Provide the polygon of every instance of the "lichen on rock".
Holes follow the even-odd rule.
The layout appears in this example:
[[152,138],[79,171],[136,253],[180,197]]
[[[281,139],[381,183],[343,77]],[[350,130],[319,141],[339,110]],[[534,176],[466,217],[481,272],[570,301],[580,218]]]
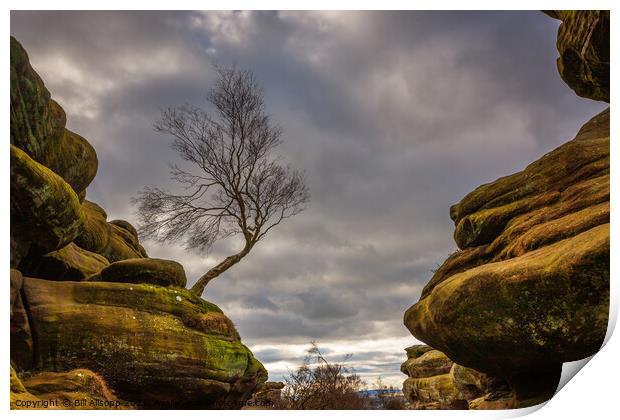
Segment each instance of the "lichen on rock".
[[225,318],[220,309],[182,289],[173,289],[144,284],[135,284],[100,282],[56,282],[24,278],[24,295],[27,301],[38,345],[34,368],[62,371],[78,368],[90,369],[102,375],[120,397],[144,407],[208,407],[227,398],[239,398],[247,400],[258,385],[266,380],[266,371],[241,342],[237,333],[229,322],[214,322],[197,327],[187,320],[194,316],[214,314],[214,318]]
[[183,288],[186,286],[187,280],[183,266],[178,262],[169,260],[152,258],[133,258],[115,262],[107,266],[102,267],[101,271],[93,274],[88,280],[91,281],[100,281],[130,283],[146,283],[163,286],[178,287]]
[[59,249],[71,242],[82,232],[85,218],[77,196],[74,191],[62,178],[46,167],[35,161],[20,149],[12,145],[10,147],[11,165],[11,188],[10,203],[12,248],[11,262],[15,267],[31,247],[38,252],[45,253]]
[[31,66],[26,52],[16,39],[11,36],[11,143],[25,152],[33,159],[48,168],[61,177],[78,193],[84,191],[96,175],[98,164],[96,152],[89,142],[81,136],[65,128],[66,117],[64,110],[54,101],[41,79]]
[[[609,116],[608,109],[586,124],[576,138],[544,156],[523,171],[478,188],[451,209],[451,215],[457,227],[455,236],[464,249],[450,257],[437,271],[423,291],[420,301],[407,311],[404,322],[416,337],[443,351],[460,364],[488,372],[497,373],[547,367],[590,356],[599,349],[606,332],[609,295]],[[463,221],[473,219],[480,228],[470,230],[466,238],[476,238],[476,243],[461,239]],[[513,202],[519,202],[531,201],[517,212],[503,210]],[[487,220],[492,226],[490,236],[482,238],[475,233],[485,231]],[[541,195],[553,199],[540,200]]]
[[75,243],[83,249],[102,255],[110,262],[114,262],[134,258],[147,258],[147,253],[139,242],[134,230],[128,230],[117,222],[114,224],[107,222],[107,214],[99,205],[85,199],[81,206],[85,216],[85,223],[81,234],[75,239]]

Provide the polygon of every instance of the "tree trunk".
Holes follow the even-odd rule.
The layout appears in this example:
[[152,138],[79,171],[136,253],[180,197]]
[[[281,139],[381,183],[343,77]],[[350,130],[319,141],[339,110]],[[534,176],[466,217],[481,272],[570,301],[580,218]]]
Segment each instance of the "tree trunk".
[[237,254],[228,257],[211,269],[201,277],[191,289],[193,293],[200,297],[203,293],[208,283],[213,279],[236,264],[245,256],[250,252],[251,246],[246,246],[242,251]]

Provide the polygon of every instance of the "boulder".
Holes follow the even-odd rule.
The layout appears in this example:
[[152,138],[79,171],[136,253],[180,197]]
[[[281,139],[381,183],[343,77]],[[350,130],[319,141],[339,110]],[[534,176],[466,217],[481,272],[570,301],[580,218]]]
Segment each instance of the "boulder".
[[18,148],[11,144],[11,189],[10,204],[11,226],[11,240],[12,250],[11,261],[14,267],[25,254],[24,250],[32,248],[40,253],[45,253],[59,249],[71,242],[82,232],[85,217],[76,194],[72,188],[61,178],[49,169],[33,160],[28,155]]
[[82,233],[75,240],[76,245],[86,250],[102,255],[110,262],[114,262],[134,258],[143,258],[147,257],[146,252],[139,242],[136,235],[134,234],[135,230],[128,230],[117,222],[114,224],[106,222],[107,216],[105,211],[97,204],[85,199],[82,204],[82,209],[85,216],[85,224]]
[[259,387],[259,388],[252,396],[252,398],[244,403],[241,409],[246,410],[260,410],[280,408],[281,396],[281,391],[286,385],[282,382],[266,382]]
[[241,342],[235,328],[216,305],[207,302],[185,290],[161,287],[148,284],[137,284],[102,282],[56,282],[24,277],[23,292],[36,336],[37,350],[35,357],[35,369],[62,371],[85,368],[98,373],[110,384],[120,398],[133,402],[143,408],[209,408],[226,400],[246,401],[262,382],[267,379],[266,371]]
[[479,397],[485,393],[486,389],[475,389],[471,385],[475,378],[484,374],[457,365],[443,353],[426,345],[417,345],[406,348],[408,360],[401,365],[401,371],[409,377],[403,384],[403,394],[410,402],[413,409],[467,409],[469,400]]
[[18,41],[11,37],[11,143],[21,149],[37,162],[45,166],[60,176],[78,193],[83,192],[96,175],[98,164],[96,152],[87,140],[65,128],[66,118],[64,111],[51,97],[42,80],[30,65],[28,55]]
[[110,264],[104,256],[82,249],[73,243],[71,243],[59,250],[43,255],[37,255],[30,257],[26,257],[20,264],[20,269],[26,276],[52,280],[73,281],[82,280],[99,272]]
[[410,402],[413,409],[498,409],[527,407],[539,404],[551,398],[557,387],[561,371],[560,365],[550,370],[541,369],[537,370],[514,372],[509,378],[491,376],[485,373],[455,363],[443,353],[431,348],[427,351],[428,346],[414,346],[409,348],[409,358],[401,367],[401,371],[408,376],[403,385],[403,394]]
[[434,350],[433,348],[427,345],[414,345],[405,349],[408,359],[420,357],[420,356],[429,351]]
[[547,12],[550,16],[562,21],[558,31],[557,46],[560,56],[557,61],[557,66],[562,79],[574,90],[577,95],[591,99],[610,102],[610,10],[599,10],[575,11],[564,10]]
[[420,300],[405,313],[405,324],[415,337],[446,353],[455,362],[489,374],[508,378],[521,372],[555,371],[563,362],[577,360],[590,356],[600,348],[606,333],[609,302],[609,109],[588,122],[574,139],[544,156],[521,172],[479,187],[450,210],[456,226],[455,239],[463,249],[448,258],[424,289]]
[[115,262],[105,267],[98,273],[90,277],[88,281],[98,281],[132,283],[147,283],[161,286],[178,287],[185,287],[187,280],[183,266],[177,262],[169,260],[152,258],[134,258]]
[[459,391],[452,380],[449,373],[429,377],[409,378],[404,382],[403,388],[403,392],[406,398],[412,402],[412,408],[417,409],[468,409],[468,402],[461,396]]
[[129,404],[117,398],[102,378],[90,370],[84,369],[78,369],[68,372],[43,372],[24,375],[21,379],[11,367],[11,409],[123,409],[130,408]]
[[415,358],[410,358],[403,364],[402,371],[412,378],[419,378],[440,375],[450,372],[453,362],[442,352],[435,350],[431,350]]
[[111,224],[119,227],[129,232],[130,233],[138,240],[138,233],[134,226],[127,221],[118,219],[108,222]]

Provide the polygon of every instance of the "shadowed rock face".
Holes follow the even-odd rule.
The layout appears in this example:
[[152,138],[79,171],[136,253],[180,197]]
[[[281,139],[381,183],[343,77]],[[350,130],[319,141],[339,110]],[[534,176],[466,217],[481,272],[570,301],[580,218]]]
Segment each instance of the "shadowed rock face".
[[104,256],[82,249],[73,243],[71,243],[66,246],[56,251],[43,255],[34,255],[24,260],[19,267],[22,273],[27,276],[53,280],[81,280],[99,272],[110,264]]
[[557,66],[562,79],[580,96],[596,100],[610,102],[609,78],[610,66],[610,11],[551,11],[546,13],[551,16],[562,21],[558,31],[557,46],[560,56],[557,61]]
[[11,266],[20,268],[11,270],[11,400],[41,401],[47,399],[92,399],[115,400],[116,396],[144,408],[210,408],[231,402],[230,407],[240,407],[268,377],[264,367],[241,342],[235,327],[219,308],[184,289],[187,281],[183,267],[178,262],[148,258],[134,227],[125,220],[107,221],[107,214],[100,206],[85,199],[85,189],[95,175],[97,168],[96,153],[84,138],[65,129],[65,115],[28,62],[28,57],[19,43],[11,37]]

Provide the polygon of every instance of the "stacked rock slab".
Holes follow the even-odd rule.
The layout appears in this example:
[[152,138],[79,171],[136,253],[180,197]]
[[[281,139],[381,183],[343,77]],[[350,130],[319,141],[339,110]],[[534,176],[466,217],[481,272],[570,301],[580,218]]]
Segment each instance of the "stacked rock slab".
[[11,399],[13,408],[23,408],[18,401],[40,401],[59,398],[100,400],[113,399],[144,408],[210,408],[232,401],[231,407],[240,406],[235,402],[247,401],[268,377],[264,367],[241,342],[234,325],[217,306],[203,300],[184,289],[187,281],[183,267],[177,262],[147,257],[134,226],[123,220],[108,221],[104,208],[85,199],[85,191],[97,171],[97,155],[86,139],[65,129],[65,112],[51,97],[40,78],[30,65],[26,51],[11,37],[11,289]]
[[402,364],[401,369],[408,377],[403,386],[403,392],[405,396],[411,403],[411,409],[467,409],[470,401],[483,396],[486,391],[486,375],[458,365],[448,358],[445,354],[426,345],[418,345],[407,348],[408,360]]
[[426,345],[416,345],[406,349],[408,357],[407,361],[401,365],[401,371],[408,376],[403,386],[403,392],[405,396],[411,403],[411,409],[506,409],[515,408],[523,405],[524,401],[519,399],[516,393],[507,381],[501,378],[494,377],[455,363],[443,353]]
[[[448,257],[425,287],[418,302],[405,312],[404,323],[415,337],[441,351],[457,363],[506,381],[515,395],[513,408],[541,403],[552,396],[559,380],[562,363],[592,356],[602,345],[607,329],[609,302],[609,192],[609,108],[589,120],[573,139],[540,158],[522,171],[478,187],[450,209],[450,215],[455,224],[454,239],[461,250]],[[603,12],[557,13],[563,22],[558,35],[562,76],[576,92],[597,99],[608,99],[608,76],[599,66],[609,42],[603,35],[608,30],[608,16]],[[579,46],[581,65],[570,68],[567,50]],[[503,402],[492,404],[487,400],[469,404],[471,408],[506,408]]]

